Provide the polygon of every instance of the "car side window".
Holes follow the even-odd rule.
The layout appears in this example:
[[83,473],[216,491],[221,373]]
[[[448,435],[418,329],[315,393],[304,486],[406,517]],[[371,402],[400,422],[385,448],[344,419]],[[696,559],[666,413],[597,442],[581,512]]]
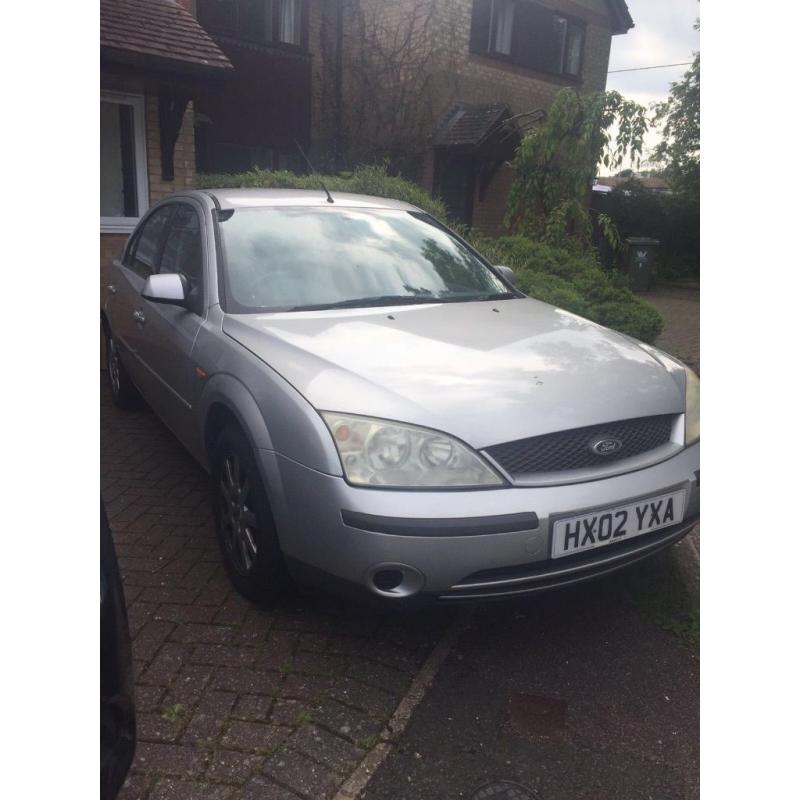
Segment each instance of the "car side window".
[[159,273],[173,273],[181,275],[186,281],[188,291],[189,309],[198,314],[202,314],[203,278],[203,250],[199,215],[188,203],[177,203],[168,230],[160,262]]
[[133,245],[132,258],[130,266],[137,274],[146,279],[150,275],[158,272],[158,264],[168,223],[173,211],[173,205],[168,205],[160,208],[148,217],[136,235],[137,239]]

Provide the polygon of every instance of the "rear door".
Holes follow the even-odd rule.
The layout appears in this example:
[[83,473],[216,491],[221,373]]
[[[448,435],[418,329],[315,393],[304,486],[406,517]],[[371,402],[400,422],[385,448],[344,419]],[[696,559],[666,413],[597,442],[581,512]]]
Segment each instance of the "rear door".
[[146,217],[134,233],[120,262],[116,263],[112,279],[113,296],[108,305],[110,324],[117,343],[120,355],[131,378],[149,402],[152,390],[152,380],[143,364],[141,353],[143,328],[140,321],[143,313],[141,291],[148,276],[155,272],[172,210],[171,206],[161,206]]
[[180,439],[188,443],[193,432],[192,410],[198,400],[202,387],[202,381],[198,376],[192,357],[192,349],[206,311],[204,231],[200,211],[191,202],[177,201],[169,205],[172,209],[155,269],[158,274],[179,274],[185,279],[188,289],[188,308],[160,303],[153,303],[140,297],[140,306],[144,319],[138,323],[140,328],[139,353],[153,383],[153,405],[166,423]]

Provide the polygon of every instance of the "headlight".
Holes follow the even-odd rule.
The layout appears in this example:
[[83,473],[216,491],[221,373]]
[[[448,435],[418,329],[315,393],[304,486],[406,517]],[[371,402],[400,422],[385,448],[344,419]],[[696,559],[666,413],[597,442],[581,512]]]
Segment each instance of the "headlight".
[[685,368],[686,378],[686,385],[685,434],[685,443],[687,446],[699,440],[700,436],[700,382],[698,377],[689,367]]
[[458,441],[441,433],[404,424],[363,417],[322,411],[322,416],[332,434],[348,481],[355,485],[401,487],[471,487],[503,485],[504,481],[474,452]]

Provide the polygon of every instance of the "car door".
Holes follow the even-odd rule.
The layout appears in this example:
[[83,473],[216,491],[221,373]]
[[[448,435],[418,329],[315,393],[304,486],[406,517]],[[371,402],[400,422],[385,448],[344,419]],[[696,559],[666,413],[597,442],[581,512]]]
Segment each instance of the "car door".
[[177,201],[170,204],[172,210],[156,266],[157,274],[179,274],[184,278],[188,292],[188,307],[152,302],[140,297],[140,337],[138,343],[140,356],[153,381],[153,404],[164,421],[182,441],[188,444],[194,431],[192,411],[202,391],[202,382],[192,358],[192,349],[206,311],[205,270],[206,258],[201,214],[195,206],[189,202]]
[[106,310],[113,334],[116,339],[120,356],[131,378],[147,401],[151,401],[153,378],[144,366],[141,354],[143,329],[141,325],[142,305],[141,292],[147,278],[155,272],[172,210],[171,206],[161,206],[147,216],[133,234],[121,259],[115,262]]

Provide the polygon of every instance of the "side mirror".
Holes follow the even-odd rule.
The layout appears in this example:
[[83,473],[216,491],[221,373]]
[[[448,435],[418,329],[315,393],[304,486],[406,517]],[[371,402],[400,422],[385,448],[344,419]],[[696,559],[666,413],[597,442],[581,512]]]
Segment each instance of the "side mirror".
[[513,286],[515,286],[516,282],[513,270],[509,266],[495,265],[494,269],[498,271],[503,278]]
[[158,274],[149,276],[146,281],[141,293],[143,298],[155,303],[171,304],[186,307],[188,291],[185,279],[180,274]]

